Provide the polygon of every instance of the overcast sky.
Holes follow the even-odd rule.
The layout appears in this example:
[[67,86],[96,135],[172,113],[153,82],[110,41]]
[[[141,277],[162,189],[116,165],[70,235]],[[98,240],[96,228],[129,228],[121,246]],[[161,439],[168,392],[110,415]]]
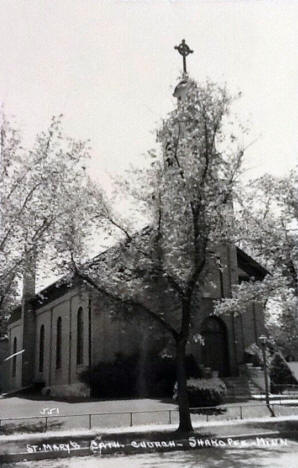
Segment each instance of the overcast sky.
[[6,113],[14,115],[25,136],[26,142],[30,142],[34,134],[47,126],[52,115],[64,113],[64,127],[70,136],[91,140],[93,173],[99,177],[106,171],[112,172],[123,170],[131,162],[140,162],[143,154],[154,144],[154,130],[174,104],[172,92],[182,67],[182,62],[174,48],[184,37],[194,51],[188,61],[189,74],[198,81],[208,78],[221,83],[226,82],[231,91],[242,91],[243,96],[236,110],[243,121],[250,120],[251,136],[245,141],[258,140],[247,152],[246,164],[252,176],[268,171],[278,174],[283,173],[298,162],[297,130],[298,126],[298,26],[298,1],[224,0],[216,1],[156,0],[0,0],[1,25],[0,30],[0,94]]

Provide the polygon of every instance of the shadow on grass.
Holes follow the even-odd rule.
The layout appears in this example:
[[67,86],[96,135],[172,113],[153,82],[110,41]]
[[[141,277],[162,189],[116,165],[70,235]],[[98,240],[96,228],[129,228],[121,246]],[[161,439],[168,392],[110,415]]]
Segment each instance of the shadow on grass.
[[[254,449],[247,448],[243,449],[239,448],[205,448],[203,449],[188,451],[178,451],[158,453],[149,453],[137,455],[133,455],[126,458],[119,457],[114,457],[115,465],[111,464],[107,457],[103,457],[99,466],[118,466],[140,468],[166,467],[177,468],[209,468],[215,466],[218,468],[247,468],[266,467],[270,468],[271,466],[283,468],[286,466],[295,467],[295,453],[286,453],[284,449],[280,448],[252,448]],[[66,461],[61,460],[51,460],[51,468],[70,468],[72,460]],[[91,462],[89,466],[95,466],[94,461],[94,456],[90,457],[85,457],[81,466],[88,467],[88,462]],[[22,462],[17,464],[19,468],[28,468],[31,464]],[[37,468],[44,467],[44,460],[36,463]],[[5,464],[2,468],[15,468],[14,464]],[[292,455],[293,465],[284,465],[289,462],[288,457]],[[287,455],[287,461],[283,458]],[[78,466],[77,464],[72,466]]]
[[195,414],[210,415],[221,415],[226,413],[227,412],[226,408],[207,407],[205,408],[195,408],[191,409],[191,413]]
[[84,397],[58,397],[48,394],[43,394],[39,391],[32,391],[32,389],[25,389],[27,390],[18,391],[11,393],[2,396],[3,399],[16,398],[21,398],[25,400],[40,401],[53,401],[73,403],[100,401],[99,399],[88,398]]
[[177,405],[176,401],[169,397],[162,398],[138,397],[107,398],[93,397],[81,397],[77,396],[61,397],[54,396],[50,394],[42,394],[40,390],[34,390],[32,388],[14,392],[2,396],[3,399],[16,398],[14,397],[21,398],[26,400],[39,401],[53,401],[71,403],[77,403],[100,402],[127,401],[134,401],[147,399],[154,400],[158,403],[167,404],[174,404],[176,407]]
[[[213,466],[217,468],[242,468],[271,467],[273,462],[280,459],[280,465],[274,464],[275,467],[284,468],[284,463],[281,457],[288,454],[286,449],[281,447],[279,448],[262,448],[258,447],[236,448],[205,448],[197,450],[181,452],[164,453],[158,455],[159,460],[157,465],[152,464],[153,459],[144,460],[143,463],[136,465],[136,468],[149,468],[153,466],[170,466],[173,468],[187,466],[187,468],[209,468]],[[295,454],[293,450],[293,464],[295,461]]]
[[37,422],[31,422],[29,423],[25,421],[21,423],[10,423],[0,426],[0,435],[6,435],[18,433],[38,433],[47,431],[52,430],[56,430],[61,428],[64,422],[59,422],[55,420],[48,421],[47,426],[46,427],[45,422],[41,421]]

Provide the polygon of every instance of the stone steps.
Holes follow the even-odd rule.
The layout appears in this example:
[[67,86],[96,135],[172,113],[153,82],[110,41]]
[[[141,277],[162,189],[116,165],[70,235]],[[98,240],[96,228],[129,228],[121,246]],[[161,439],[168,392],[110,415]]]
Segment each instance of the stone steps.
[[225,399],[226,401],[233,400],[238,399],[236,400],[243,399],[245,400],[251,397],[251,391],[247,377],[243,376],[239,376],[241,377],[231,377],[223,378],[224,383],[225,382],[227,389],[227,393]]

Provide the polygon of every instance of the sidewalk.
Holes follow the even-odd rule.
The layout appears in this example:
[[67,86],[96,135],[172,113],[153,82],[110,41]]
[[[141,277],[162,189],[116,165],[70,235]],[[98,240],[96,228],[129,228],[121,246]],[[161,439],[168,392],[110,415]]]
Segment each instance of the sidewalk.
[[282,442],[286,437],[298,440],[298,416],[291,417],[263,418],[229,422],[223,421],[215,423],[203,423],[195,425],[193,434],[182,435],[174,432],[175,428],[171,425],[155,425],[123,428],[116,431],[111,429],[102,431],[90,430],[80,430],[52,432],[36,434],[24,434],[4,436],[0,436],[0,463],[13,461],[38,460],[53,458],[60,458],[89,455],[113,455],[175,450],[187,450],[197,448],[223,446],[229,446],[242,440],[256,438],[263,441],[277,439]]

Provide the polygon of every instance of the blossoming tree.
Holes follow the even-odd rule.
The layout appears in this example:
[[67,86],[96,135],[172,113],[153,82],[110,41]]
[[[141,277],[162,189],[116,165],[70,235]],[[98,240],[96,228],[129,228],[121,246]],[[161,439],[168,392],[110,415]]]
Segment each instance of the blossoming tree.
[[[238,145],[237,140],[228,123],[229,110],[232,100],[226,90],[210,83],[202,86],[184,75],[175,92],[178,99],[177,106],[164,121],[157,135],[162,152],[150,152],[151,166],[146,170],[134,172],[135,195],[140,203],[134,215],[146,214],[150,227],[134,236],[131,218],[124,220],[125,216],[117,217],[102,195],[98,194],[98,219],[105,228],[119,230],[123,235],[122,247],[105,252],[103,261],[99,258],[84,264],[73,262],[74,271],[93,289],[105,294],[116,303],[125,305],[127,315],[133,309],[163,327],[175,343],[176,353],[179,413],[180,421],[179,430],[184,432],[192,430],[187,391],[185,365],[186,344],[192,337],[192,319],[194,312],[200,315],[200,296],[207,267],[207,257],[215,254],[216,247],[219,243],[231,241],[233,218],[231,203],[237,184],[244,149]],[[166,297],[173,305],[170,312],[160,306]]]
[[242,190],[241,194],[238,198],[239,204],[235,219],[235,228],[238,232],[238,239],[242,246],[256,258],[266,267],[270,274],[261,282],[253,280],[234,287],[232,298],[228,298],[218,304],[217,311],[222,313],[234,311],[234,313],[240,313],[246,303],[253,301],[262,302],[267,308],[267,318],[268,330],[276,344],[289,353],[298,351],[297,307],[298,295],[298,245],[297,241],[298,205],[298,181],[297,170],[293,170],[283,177],[278,177],[268,174],[248,183]]
[[[20,282],[26,272],[34,276],[36,263],[55,258],[54,267],[64,262],[64,253],[67,240],[76,229],[78,245],[83,237],[85,223],[90,213],[86,194],[87,180],[84,168],[88,154],[88,144],[63,137],[60,118],[53,118],[49,128],[38,136],[32,149],[27,151],[23,148],[19,132],[2,116],[0,149],[1,153],[0,177],[0,322],[3,326],[11,308],[16,304]],[[79,219],[80,229],[75,226]],[[50,274],[47,267],[43,273]]]

